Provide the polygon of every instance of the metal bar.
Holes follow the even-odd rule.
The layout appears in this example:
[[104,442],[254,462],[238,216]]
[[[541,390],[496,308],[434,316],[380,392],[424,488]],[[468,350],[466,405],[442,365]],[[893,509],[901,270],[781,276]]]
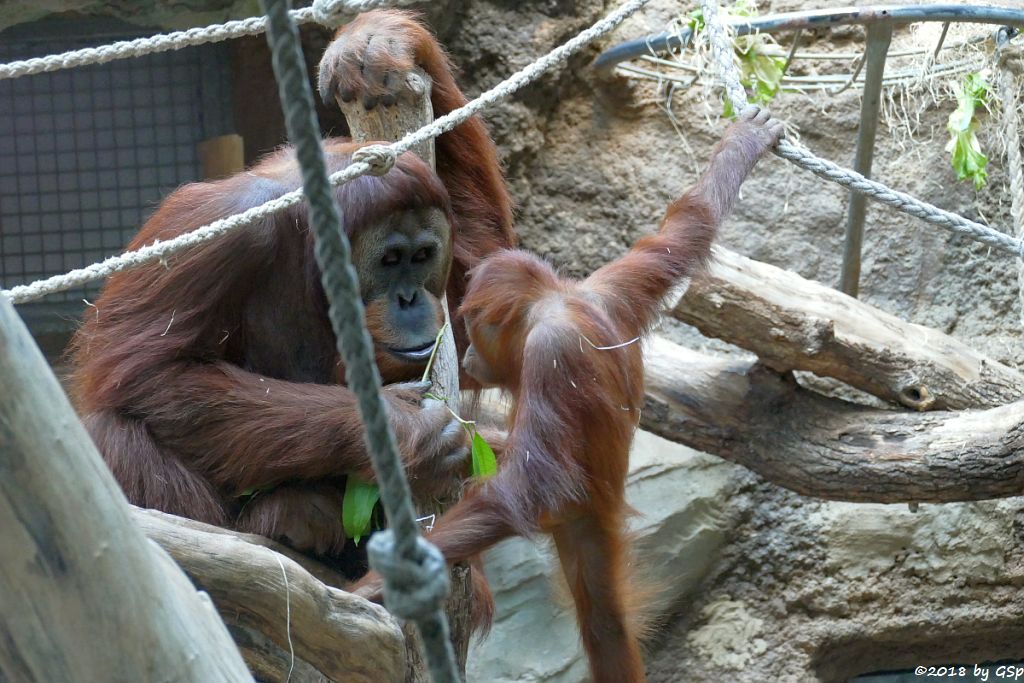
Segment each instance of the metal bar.
[[[802,29],[815,29],[856,24],[871,25],[880,23],[900,25],[921,22],[954,22],[995,24],[1024,27],[1024,9],[1009,7],[988,7],[951,4],[883,5],[837,10],[818,10],[775,14],[753,19],[735,18],[726,23],[738,36],[761,31],[771,33]],[[692,38],[688,27],[677,33],[662,32],[616,45],[599,55],[591,66],[601,74],[608,75],[618,63],[647,54],[659,54],[684,45]]]
[[937,57],[943,46],[950,26],[950,22],[944,22],[940,37],[932,55],[933,59]]
[[[861,69],[859,67],[853,75],[783,76],[781,83],[783,87],[788,85],[804,87],[815,86],[832,89],[832,95],[843,91],[836,88],[836,84],[842,84],[843,90],[856,83],[863,83],[864,79],[859,78]],[[986,65],[987,60],[972,58],[949,63],[933,69],[929,75],[939,75],[979,69]],[[636,59],[637,62],[647,62],[681,71],[689,74],[704,75],[704,71],[695,64],[677,62],[644,56]],[[906,69],[886,74],[883,79],[883,84],[890,84],[920,77],[920,72],[916,68],[912,70]],[[633,63],[623,63],[616,66],[617,69],[629,72],[660,75],[670,81],[670,76],[661,72],[646,70]],[[864,63],[862,58],[859,64]],[[891,52],[888,57],[892,57]]]
[[793,37],[791,47],[787,56],[783,67],[782,68],[782,77],[788,72],[788,69],[793,61],[800,43],[800,40],[803,34],[803,30],[801,29],[796,31]]
[[[877,23],[867,26],[866,73],[855,159],[854,170],[870,179],[881,97],[882,81],[888,49],[892,36],[892,23]],[[843,265],[840,288],[846,294],[856,297],[858,293],[866,202],[867,198],[861,193],[851,192],[848,208]]]
[[855,70],[851,76],[839,87],[828,92],[832,95],[837,95],[843,92],[851,86],[856,81],[864,66],[865,60],[863,54],[857,61]]

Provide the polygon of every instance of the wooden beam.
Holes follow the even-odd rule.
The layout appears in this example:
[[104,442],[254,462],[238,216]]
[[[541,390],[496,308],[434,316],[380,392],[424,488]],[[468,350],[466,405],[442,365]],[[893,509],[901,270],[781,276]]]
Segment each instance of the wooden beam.
[[251,675],[206,593],[199,592],[165,552],[148,541],[134,523],[126,500],[10,301],[0,294],[0,599],[2,626],[0,640],[0,679],[22,683],[60,681],[252,681]]
[[654,337],[647,352],[647,398],[640,425],[654,433],[747,467],[769,481],[802,494],[832,500],[887,503],[973,501],[1024,494],[1024,400],[992,409],[955,412],[906,412],[869,408],[826,397],[800,387],[790,376],[785,376],[756,363],[714,358]]
[[405,679],[405,642],[400,625],[384,608],[320,581],[314,573],[339,586],[345,579],[309,559],[263,537],[238,533],[156,511],[133,508],[134,519],[146,535],[167,551],[199,588],[208,592],[221,615],[239,641],[243,654],[254,671],[275,672],[274,680],[285,678],[291,665],[291,656],[331,680],[358,683],[399,683]]
[[716,248],[714,261],[705,275],[695,278],[672,311],[672,316],[697,328],[706,336],[718,338],[756,353],[764,364],[778,371],[803,370],[839,380],[888,401],[918,410],[940,410],[993,407],[1024,397],[1024,375],[980,353],[972,347],[934,329],[907,322],[835,290],[776,267],[747,258],[723,248]]
[[241,136],[236,134],[227,134],[198,142],[197,151],[202,169],[203,179],[208,180],[213,180],[227,177],[244,171],[244,142]]

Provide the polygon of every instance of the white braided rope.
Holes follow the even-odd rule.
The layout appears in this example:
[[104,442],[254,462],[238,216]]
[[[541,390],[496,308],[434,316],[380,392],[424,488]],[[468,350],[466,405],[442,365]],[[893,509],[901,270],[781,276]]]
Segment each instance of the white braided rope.
[[311,8],[317,21],[326,26],[332,26],[337,25],[359,13],[385,7],[401,7],[416,4],[425,0],[314,0]]
[[[775,149],[776,154],[825,179],[861,193],[916,217],[1024,259],[1024,241],[925,202],[869,179],[858,173],[816,156],[806,148],[784,138]],[[741,111],[747,104],[745,92],[740,84],[733,58],[731,43],[719,18],[717,0],[701,0],[703,14],[711,45],[714,63],[726,87],[726,93],[735,111]]]
[[399,141],[386,146],[396,155],[406,151],[420,143],[449,131],[495,102],[502,100],[536,79],[549,69],[563,62],[570,56],[595,39],[617,27],[620,23],[646,5],[651,0],[629,0],[613,12],[570,40],[485,92],[466,105],[441,117],[424,127],[407,135]]
[[[222,23],[124,41],[96,47],[89,47],[58,54],[7,63],[0,65],[0,80],[14,78],[82,66],[107,63],[116,60],[179,49],[263,33],[267,27],[265,17],[254,17]],[[305,8],[291,12],[297,23],[308,23],[314,21],[313,8]]]
[[[388,145],[375,145],[362,158],[371,160],[373,164],[358,160],[330,177],[331,185],[337,186],[380,168],[381,158],[390,158],[390,164],[401,154],[423,141],[434,138],[454,128],[490,105],[505,98],[536,79],[549,69],[559,64],[591,41],[615,28],[624,20],[647,4],[651,0],[631,0],[584,31],[460,108],[449,113],[398,141]],[[118,272],[164,259],[176,252],[202,244],[234,229],[250,225],[276,212],[297,204],[303,200],[302,190],[295,190],[262,205],[212,223],[167,241],[158,241],[134,251],[126,252],[89,266],[2,291],[16,304],[24,303],[110,276]]]
[[[168,51],[263,33],[266,29],[266,18],[261,16],[135,39],[94,47],[89,47],[58,54],[0,64],[0,80],[50,72]],[[388,6],[405,6],[413,4],[417,0],[315,0],[311,7],[290,11],[291,16],[297,24],[317,22],[327,26],[335,26],[361,12]]]
[[[1008,49],[1004,45],[998,60],[999,73],[997,82],[1003,109],[1002,116],[1004,128],[1002,134],[1006,147],[1008,183],[1011,200],[1011,218],[1016,238],[1024,240],[1024,162],[1021,151],[1022,140],[1020,135],[1019,118],[1020,91],[1021,87],[1018,77],[1019,60],[1024,56],[1019,52],[1011,56]],[[1018,264],[1018,282],[1021,322],[1024,326],[1024,261]]]

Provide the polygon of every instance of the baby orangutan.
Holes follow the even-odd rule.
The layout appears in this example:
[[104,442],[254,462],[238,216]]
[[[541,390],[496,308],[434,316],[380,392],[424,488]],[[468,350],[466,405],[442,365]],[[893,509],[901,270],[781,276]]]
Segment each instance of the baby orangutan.
[[[641,340],[656,320],[669,289],[707,262],[716,230],[738,197],[740,186],[758,159],[782,137],[783,125],[755,106],[746,108],[716,146],[708,169],[693,188],[670,205],[657,234],[643,237],[627,254],[581,281],[563,278],[538,257],[521,250],[498,251],[474,269],[461,308],[472,344],[462,362],[467,372],[486,386],[499,386],[511,394],[510,432],[497,475],[471,488],[463,499],[444,514],[428,537],[451,563],[463,562],[509,536],[546,532],[553,537],[565,577],[573,596],[582,638],[596,683],[633,683],[645,680],[643,661],[629,620],[625,520],[630,511],[623,500],[630,448],[644,399]],[[379,599],[380,577],[372,573],[356,584],[356,593]]]

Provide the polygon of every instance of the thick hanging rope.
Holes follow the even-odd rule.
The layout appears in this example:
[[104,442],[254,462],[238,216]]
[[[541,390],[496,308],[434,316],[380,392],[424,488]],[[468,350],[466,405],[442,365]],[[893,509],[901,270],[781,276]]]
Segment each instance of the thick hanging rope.
[[[1011,217],[1013,225],[1013,234],[1019,239],[1024,240],[1024,160],[1022,160],[1019,115],[1021,82],[1020,77],[1024,72],[1024,53],[1019,49],[1011,49],[1007,44],[1010,38],[1005,27],[999,31],[999,48],[997,60],[998,73],[997,78],[998,95],[1002,103],[1003,139],[1006,147],[1008,183],[1011,197]],[[1018,264],[1018,282],[1021,322],[1024,326],[1024,261]]]
[[[802,146],[783,138],[774,151],[779,156],[825,179],[839,184],[926,221],[1024,259],[1024,241],[930,204],[866,178],[860,174],[818,157]],[[710,43],[714,64],[725,86],[726,94],[735,111],[741,111],[747,104],[746,94],[741,84],[733,56],[732,44],[725,31],[718,13],[717,0],[701,0],[704,20]]]
[[[0,80],[9,79],[129,58],[259,34],[266,30],[266,18],[261,16],[129,40],[96,47],[89,47],[58,54],[0,64]],[[314,0],[311,7],[290,11],[291,18],[299,24],[316,22],[329,27],[337,26],[351,19],[358,13],[378,8],[410,5],[418,0]]]
[[365,316],[357,276],[351,261],[350,243],[341,228],[341,220],[326,169],[312,93],[307,77],[296,25],[288,14],[288,0],[262,0],[268,19],[268,39],[272,48],[273,64],[289,135],[296,150],[309,207],[309,221],[315,235],[315,254],[329,306],[328,314],[346,370],[346,384],[357,397],[369,453],[390,527],[386,532],[375,534],[369,542],[370,563],[385,579],[385,604],[397,616],[415,620],[422,636],[432,679],[438,683],[460,683],[443,604],[449,588],[445,561],[437,549],[420,537],[407,483],[381,393],[381,380],[374,358],[372,341],[365,325]]
[[[426,140],[439,136],[540,77],[544,72],[560,64],[594,39],[612,30],[628,17],[647,4],[651,0],[630,0],[589,28],[484,93],[470,102],[390,145],[373,145],[361,149],[353,163],[329,177],[331,184],[336,186],[394,163],[399,155]],[[176,252],[207,242],[235,229],[250,225],[276,212],[302,202],[302,191],[296,190],[245,212],[219,220],[168,241],[158,241],[137,250],[111,257],[99,263],[3,291],[16,304],[37,300],[45,296],[105,278],[117,272],[166,259]]]

